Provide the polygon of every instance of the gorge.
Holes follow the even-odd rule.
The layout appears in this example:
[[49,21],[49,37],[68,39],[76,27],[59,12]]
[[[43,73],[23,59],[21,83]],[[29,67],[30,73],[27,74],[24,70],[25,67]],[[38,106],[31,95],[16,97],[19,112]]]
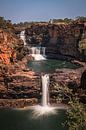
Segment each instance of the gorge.
[[[69,24],[38,23],[36,25],[35,23],[30,26],[26,28],[14,27],[13,31],[9,31],[4,29],[0,29],[0,116],[1,128],[6,129],[6,128],[3,122],[10,124],[8,127],[8,130],[15,130],[14,124],[16,124],[16,129],[28,130],[28,128],[34,130],[34,129],[41,130],[52,130],[52,129],[56,130],[58,125],[58,130],[67,130],[69,127],[62,127],[61,123],[63,123],[67,118],[66,111],[67,107],[72,106],[68,104],[70,99],[74,99],[79,98],[79,102],[82,104],[86,104],[86,90],[85,86],[86,82],[86,72],[85,74],[86,66],[86,50],[85,46],[86,42],[86,24],[82,22],[74,21]],[[23,122],[19,125],[18,121]],[[14,117],[12,121],[11,122],[11,117]],[[74,105],[77,106],[79,105]]]
[[85,46],[86,32],[86,28],[85,23],[81,23],[77,21],[74,21],[69,24],[47,24],[49,23],[44,24],[40,23],[38,24],[34,24],[30,27],[25,30],[26,31],[25,35],[27,44],[31,46],[36,45],[40,45],[41,42],[41,46],[45,46],[46,48],[46,54],[52,57],[53,59],[53,57],[58,58],[59,56],[59,55],[67,57],[68,56],[72,58],[81,59],[83,59],[80,57],[86,57],[83,55],[83,51],[85,54],[85,50],[83,50],[83,46]]
[[[27,106],[28,103],[33,104],[39,102],[39,101],[41,97],[41,83],[40,81],[41,73],[50,73],[50,85],[53,79],[56,82],[60,82],[58,83],[64,85],[74,84],[76,87],[80,85],[80,81],[81,75],[85,69],[85,62],[84,65],[79,65],[79,62],[74,63],[74,60],[78,60],[86,62],[85,61],[85,54],[83,54],[83,47],[79,52],[79,48],[80,49],[78,45],[82,44],[81,46],[84,44],[86,36],[85,34],[86,28],[85,23],[74,21],[70,24],[56,24],[44,23],[34,24],[28,28],[19,31],[15,27],[15,33],[10,36],[18,40],[10,40],[13,39],[8,37],[9,35],[7,32],[3,31],[0,33],[1,43],[1,55],[0,53],[1,60],[1,64],[2,62],[5,64],[4,67],[1,67],[1,78],[0,83],[2,87],[1,86],[0,95],[0,105],[1,107],[7,105],[9,108],[9,106],[16,107],[20,107]],[[39,53],[41,54],[42,61],[33,61],[33,59],[30,54],[32,54],[31,53],[40,56]],[[57,98],[53,94],[58,95],[58,92],[56,92],[54,87],[51,85],[50,95],[51,99],[51,101],[53,97]],[[8,54],[8,49],[3,50],[3,44],[8,47],[9,46],[12,46],[12,48],[10,47],[10,54]],[[14,34],[20,34],[19,37]],[[16,102],[18,101],[19,102],[15,104],[15,100]],[[49,58],[53,58],[53,60],[51,59],[47,59]],[[11,60],[13,64],[10,63]],[[13,99],[15,99],[13,104]],[[81,67],[81,69],[77,68]],[[24,103],[21,101],[25,101]],[[9,44],[12,43],[12,45]]]

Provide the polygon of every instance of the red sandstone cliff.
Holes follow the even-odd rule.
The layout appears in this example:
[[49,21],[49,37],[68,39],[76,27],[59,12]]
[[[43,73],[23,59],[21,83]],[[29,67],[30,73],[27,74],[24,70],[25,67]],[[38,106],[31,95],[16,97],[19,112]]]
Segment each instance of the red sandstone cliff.
[[[35,101],[34,99],[30,100],[21,100],[22,99],[21,98],[35,97],[39,96],[36,94],[39,92],[38,88],[34,88],[34,86],[39,86],[39,81],[38,77],[36,80],[36,76],[37,77],[34,72],[33,72],[28,69],[27,71],[25,66],[27,62],[27,60],[26,58],[22,58],[19,62],[20,55],[18,54],[22,54],[21,50],[23,50],[23,46],[22,41],[13,34],[11,33],[5,32],[4,30],[0,29],[0,107],[5,106],[5,107],[9,107],[11,103],[11,106],[20,107],[21,105],[22,107],[26,104],[34,102],[32,101],[36,102]],[[21,99],[20,100],[13,100],[12,99],[13,99]],[[16,105],[16,101],[18,101],[17,106]],[[11,100],[7,100],[10,99],[11,99]]]
[[[13,65],[12,66],[11,62],[15,62],[17,55],[21,49],[22,47],[22,42],[13,35],[6,32],[1,29],[0,30],[0,75],[0,97],[2,100],[3,101],[0,100],[0,106],[10,106],[10,105],[13,106],[18,107],[15,102],[12,105],[13,100],[11,103],[12,104],[6,102],[4,104],[4,100],[7,101],[4,99],[18,99],[25,98],[23,99],[31,98],[35,97],[35,98],[39,99],[41,95],[41,84],[40,77],[39,75],[35,75],[35,73],[29,70],[27,71],[24,65],[25,65],[24,59],[20,62],[16,63]],[[79,54],[78,47],[79,41],[82,40],[82,35],[85,34],[85,26],[73,23],[70,25],[47,25],[49,24],[44,25],[40,25],[32,26],[31,28],[27,29],[26,30],[26,36],[28,44],[39,44],[40,42],[47,46],[49,52],[49,48],[50,46],[54,54],[56,49],[56,55],[58,52],[64,55],[76,56]],[[69,74],[66,70],[66,73],[60,72],[56,72],[56,74],[52,75],[53,79],[56,80],[61,83],[63,82],[63,84],[67,83],[74,82],[76,86],[79,84],[80,80],[80,75],[74,72],[69,72]],[[26,102],[26,100],[22,100],[22,102]],[[19,105],[19,101],[17,104],[18,105]],[[85,35],[83,38],[85,39]],[[22,106],[23,107],[25,104],[22,105]]]
[[[47,48],[47,52],[49,53],[50,52],[58,54],[58,53],[63,55],[72,56],[70,57],[80,58],[82,54],[82,53],[86,55],[86,25],[85,23],[77,22],[78,21],[74,21],[69,24],[39,24],[34,25],[26,29],[26,38],[27,44],[33,45],[35,44],[37,45],[41,43],[43,47],[44,46],[48,47]],[[84,44],[84,47],[81,46],[83,46]],[[85,41],[85,44],[84,43]]]
[[2,63],[6,64],[10,64],[12,60],[13,62],[16,58],[17,51],[16,48],[18,48],[22,45],[20,40],[14,35],[11,33],[5,32],[4,30],[0,29],[0,65]]

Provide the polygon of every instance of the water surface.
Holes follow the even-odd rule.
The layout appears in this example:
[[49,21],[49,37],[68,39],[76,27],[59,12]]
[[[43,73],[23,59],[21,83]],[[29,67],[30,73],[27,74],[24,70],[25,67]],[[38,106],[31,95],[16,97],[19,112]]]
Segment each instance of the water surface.
[[41,118],[33,118],[32,113],[32,111],[30,110],[18,110],[4,109],[0,109],[0,130],[68,130],[68,129],[62,126],[62,124],[66,119],[66,117],[65,110],[58,110],[56,115],[44,116],[39,117]]
[[50,72],[53,72],[57,69],[67,68],[71,69],[75,69],[81,67],[79,65],[73,64],[73,63],[61,60],[49,59],[45,60],[37,61],[31,61],[28,63],[28,67],[32,69],[33,71],[38,72],[48,72],[46,73]]

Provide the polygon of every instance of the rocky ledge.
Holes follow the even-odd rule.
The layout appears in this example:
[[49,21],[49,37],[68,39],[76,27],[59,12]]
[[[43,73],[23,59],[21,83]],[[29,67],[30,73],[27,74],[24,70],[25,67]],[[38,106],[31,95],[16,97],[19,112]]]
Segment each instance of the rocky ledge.
[[48,24],[50,23],[44,24],[34,24],[28,28],[26,28],[25,33],[27,45],[32,46],[36,45],[35,46],[39,45],[44,46],[46,47],[46,51],[47,55],[55,57],[58,57],[62,55],[62,56],[67,57],[67,56],[72,58],[79,59],[86,61],[86,23],[84,22],[72,21],[74,22],[72,22],[68,24]]
[[[39,86],[39,83],[38,81],[39,79],[37,75],[35,75],[35,73],[30,70],[25,67],[27,66],[25,66],[27,62],[26,58],[23,59],[23,43],[15,34],[11,33],[8,32],[2,29],[0,29],[0,107],[22,107],[26,106],[27,103],[29,105],[35,103],[36,101],[35,97],[39,96],[37,94],[39,90],[39,87],[37,88],[34,86]],[[27,99],[28,98],[30,99]]]
[[[0,36],[0,41],[1,39],[0,46],[1,51],[0,56],[0,107],[10,107],[17,108],[35,104],[40,102],[42,96],[41,83],[41,75],[43,74],[38,74],[32,71],[27,68],[27,60],[31,60],[27,58],[29,57],[20,58],[21,54],[22,46],[22,44],[19,45],[14,43],[18,41],[18,43],[19,43],[18,39],[12,37],[12,35],[11,35],[6,32],[1,31]],[[80,91],[80,90],[83,86],[83,82],[82,81],[80,85],[80,82],[81,75],[83,71],[84,70],[82,69],[86,67],[81,67],[83,68],[76,70],[70,70],[66,69],[62,70],[56,70],[56,72],[52,74],[50,74],[50,96],[51,102],[54,98],[55,104],[57,101],[58,93],[58,89],[53,84],[54,82],[64,87],[64,85],[69,85],[70,87],[74,87],[74,89],[78,89]],[[85,87],[84,86],[84,90],[86,91]],[[80,89],[77,88],[80,86]],[[86,97],[85,95],[84,100]],[[14,49],[17,48],[17,50]],[[85,82],[86,78],[84,81]],[[86,64],[84,65],[86,66]]]
[[[3,105],[0,105],[1,106],[5,106],[6,104],[6,107],[8,103],[8,106],[14,106],[19,107],[23,106],[24,108],[24,104],[27,103],[28,105],[32,103],[33,105],[33,102],[35,103],[35,100],[34,101],[32,100],[35,99],[39,99],[40,93],[39,95],[40,91],[40,76],[37,74],[36,74],[32,71],[26,68],[25,64],[23,62],[25,61],[20,61],[22,62],[15,63],[15,65],[8,65],[10,66],[5,65],[2,69],[1,67],[0,74],[0,99],[4,99],[2,100],[0,100],[0,104],[1,104]],[[20,105],[15,105],[15,101],[17,101]],[[3,103],[2,102],[3,100]],[[21,103],[22,102],[24,103]]]
[[26,99],[22,98],[24,99],[9,99],[11,100],[7,99],[0,99],[0,108],[23,108],[27,106],[30,106],[31,104],[31,106],[38,103],[38,102],[36,98]]
[[[15,66],[10,65],[10,67],[2,68],[4,69],[2,72],[3,75],[0,75],[0,107],[4,107],[19,108],[19,107],[22,108],[29,105],[33,105],[41,102],[42,95],[41,82],[41,75],[43,74],[38,74],[26,68],[25,64],[22,63],[26,60],[24,58],[24,61],[19,62],[21,63],[16,63]],[[58,89],[58,85],[64,87],[64,86],[68,86],[74,90],[72,91],[76,91],[76,90],[80,91],[80,83],[81,75],[85,68],[83,66],[82,68],[74,70],[70,69],[63,69],[59,70],[57,69],[54,73],[50,74],[50,87],[49,85],[50,93],[50,99],[51,103],[57,103],[58,101],[58,93],[59,95]],[[86,99],[86,96],[85,97]]]
[[[53,99],[53,102],[58,102],[59,100],[58,98],[60,94],[62,95],[59,90],[61,90],[60,86],[61,87],[64,89],[66,87],[70,88],[73,92],[75,96],[77,93],[78,98],[80,98],[80,101],[84,103],[86,103],[86,64],[82,62],[80,62],[76,61],[82,65],[84,66],[78,69],[73,70],[75,69],[57,69],[56,72],[50,75],[50,82],[51,80],[50,87],[50,91],[51,99]],[[68,98],[67,96],[63,96],[64,98],[65,99],[61,101],[64,102],[66,101],[67,103],[67,98]]]

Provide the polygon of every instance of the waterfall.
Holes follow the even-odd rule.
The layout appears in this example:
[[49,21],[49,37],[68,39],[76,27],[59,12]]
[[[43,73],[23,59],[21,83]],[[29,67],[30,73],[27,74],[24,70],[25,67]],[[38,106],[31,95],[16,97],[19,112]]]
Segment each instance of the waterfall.
[[48,74],[44,74],[46,75],[42,76],[42,106],[47,106],[49,102],[49,90],[48,92],[49,88],[49,75]]
[[42,47],[43,49],[42,48],[43,52],[43,56],[45,56],[45,47]]
[[21,31],[20,35],[20,39],[22,39],[24,43],[24,45],[28,44],[26,42],[25,34],[25,30],[23,31]]
[[31,50],[31,54],[36,54],[36,51],[35,47],[32,47]]
[[45,60],[46,59],[45,52],[45,47],[32,47],[31,50],[31,54],[33,58],[34,56],[34,60],[38,60],[36,61],[41,60]]
[[32,112],[32,118],[36,119],[37,118],[43,116],[45,116],[57,114],[57,109],[68,109],[68,105],[67,107],[61,106],[52,106],[48,103],[50,103],[49,100],[49,85],[50,81],[49,78],[49,74],[46,74],[41,76],[42,84],[42,105],[31,106],[30,108],[30,106],[27,108],[23,108],[27,110],[29,109],[30,110],[31,108]]
[[41,50],[40,51],[40,47],[36,47],[35,51],[36,49],[36,53],[34,54],[40,54]]
[[41,77],[42,81],[42,105],[33,106],[32,110],[33,108],[33,118],[37,118],[43,115],[47,115],[56,114],[56,107],[52,107],[49,103],[49,81],[50,83],[49,79],[49,75],[47,74],[46,74]]

